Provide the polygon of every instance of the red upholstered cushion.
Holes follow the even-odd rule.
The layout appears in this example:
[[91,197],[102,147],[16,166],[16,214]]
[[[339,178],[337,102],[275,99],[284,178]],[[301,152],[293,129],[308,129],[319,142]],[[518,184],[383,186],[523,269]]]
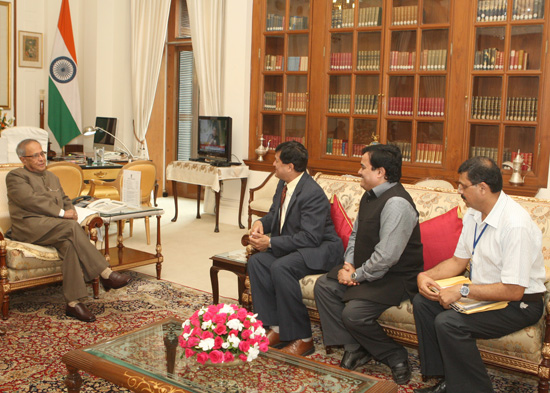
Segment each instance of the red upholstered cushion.
[[339,201],[336,195],[333,195],[331,202],[331,216],[337,233],[342,240],[343,241],[344,249],[346,249],[348,244],[349,238],[352,232],[353,226],[352,222],[347,215],[343,207]]
[[428,270],[444,260],[453,256],[462,228],[462,221],[458,214],[458,207],[447,212],[432,219],[425,221],[420,224],[421,238],[423,245],[424,270]]

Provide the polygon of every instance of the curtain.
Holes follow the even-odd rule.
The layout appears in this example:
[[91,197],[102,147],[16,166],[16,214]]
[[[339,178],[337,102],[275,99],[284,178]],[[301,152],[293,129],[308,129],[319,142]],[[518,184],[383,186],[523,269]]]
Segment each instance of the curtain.
[[221,115],[221,81],[222,59],[223,22],[224,18],[224,0],[187,0],[195,65],[198,78],[201,97],[205,114],[215,116]]
[[140,145],[139,159],[148,159],[147,147],[145,138],[150,120],[162,59],[166,37],[171,0],[131,0],[131,40],[132,50],[131,54],[132,70],[132,92],[134,123],[134,134]]

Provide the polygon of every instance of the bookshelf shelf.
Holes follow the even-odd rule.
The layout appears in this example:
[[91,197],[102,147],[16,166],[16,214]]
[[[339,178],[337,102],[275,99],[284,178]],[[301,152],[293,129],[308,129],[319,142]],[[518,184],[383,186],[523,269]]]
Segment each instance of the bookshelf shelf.
[[[310,153],[310,170],[334,173],[356,173],[362,147],[372,142],[375,135],[381,143],[394,143],[402,149],[404,160],[403,179],[408,182],[431,176],[455,182],[458,165],[473,154],[488,153],[501,165],[517,149],[531,155],[524,186],[505,189],[516,194],[534,195],[539,187],[547,187],[550,150],[550,115],[541,110],[541,102],[550,102],[550,75],[546,65],[550,59],[546,49],[549,38],[548,11],[543,7],[536,19],[520,19],[529,13],[519,6],[525,1],[502,0],[502,10],[482,10],[483,5],[497,2],[449,0],[308,0],[258,0],[254,7],[252,53],[260,53],[252,62],[249,158],[254,157],[260,134],[273,135],[271,147],[291,137],[303,140]],[[282,106],[275,110],[264,110],[264,92],[273,92],[282,96]],[[307,68],[301,71],[288,70],[289,57],[307,58]],[[289,94],[303,94],[301,111],[289,110]],[[289,29],[290,16],[307,18],[307,29]],[[280,56],[281,70],[266,70],[266,55]],[[283,20],[280,30],[268,31],[268,14],[277,14],[273,21]],[[511,172],[504,170],[505,185]],[[522,63],[522,70],[513,66]]]

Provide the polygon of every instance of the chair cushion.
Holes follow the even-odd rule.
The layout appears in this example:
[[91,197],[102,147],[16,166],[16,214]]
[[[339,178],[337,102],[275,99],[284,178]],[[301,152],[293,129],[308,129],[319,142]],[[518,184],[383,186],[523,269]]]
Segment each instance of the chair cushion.
[[331,217],[338,235],[342,240],[344,248],[345,250],[348,246],[349,238],[353,229],[353,225],[336,195],[331,198]]
[[[29,250],[25,251],[15,248],[8,247],[7,248],[6,262],[8,267],[8,280],[11,282],[40,277],[53,274],[58,274],[62,273],[62,261],[58,259],[54,260],[47,260],[41,259],[31,256],[25,256],[29,254]],[[56,251],[54,255],[58,255]]]
[[[19,250],[23,257],[28,258],[36,258],[37,260],[48,261],[54,261],[59,260],[59,257],[57,251],[54,247],[49,247],[43,246],[27,243],[8,240],[7,239],[6,248],[8,251],[13,250]],[[16,269],[21,269],[14,265],[10,265],[8,260],[7,264],[9,268]]]
[[428,270],[436,265],[440,262],[453,256],[462,228],[462,221],[458,216],[458,207],[455,208],[430,220],[425,221],[420,224],[421,239],[423,244],[424,270]]
[[250,208],[256,211],[269,212],[269,210],[273,201],[271,196],[271,198],[264,198],[256,199],[250,202],[249,207],[250,205]]

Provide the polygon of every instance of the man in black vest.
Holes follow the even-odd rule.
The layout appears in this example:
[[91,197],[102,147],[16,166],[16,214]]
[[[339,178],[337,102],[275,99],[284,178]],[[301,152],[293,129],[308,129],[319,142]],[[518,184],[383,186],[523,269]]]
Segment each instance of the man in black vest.
[[400,183],[402,158],[401,152],[396,146],[378,144],[364,147],[359,173],[362,179],[361,185],[366,191],[361,199],[359,211],[344,257],[345,262],[317,280],[315,287],[315,298],[320,315],[325,345],[343,345],[346,351],[339,366],[352,370],[374,358],[390,367],[396,384],[406,384],[410,379],[411,373],[406,349],[389,338],[377,321],[380,314],[392,306],[398,305],[404,300],[417,294],[416,276],[423,270],[423,253],[418,220],[418,213],[410,196]]

